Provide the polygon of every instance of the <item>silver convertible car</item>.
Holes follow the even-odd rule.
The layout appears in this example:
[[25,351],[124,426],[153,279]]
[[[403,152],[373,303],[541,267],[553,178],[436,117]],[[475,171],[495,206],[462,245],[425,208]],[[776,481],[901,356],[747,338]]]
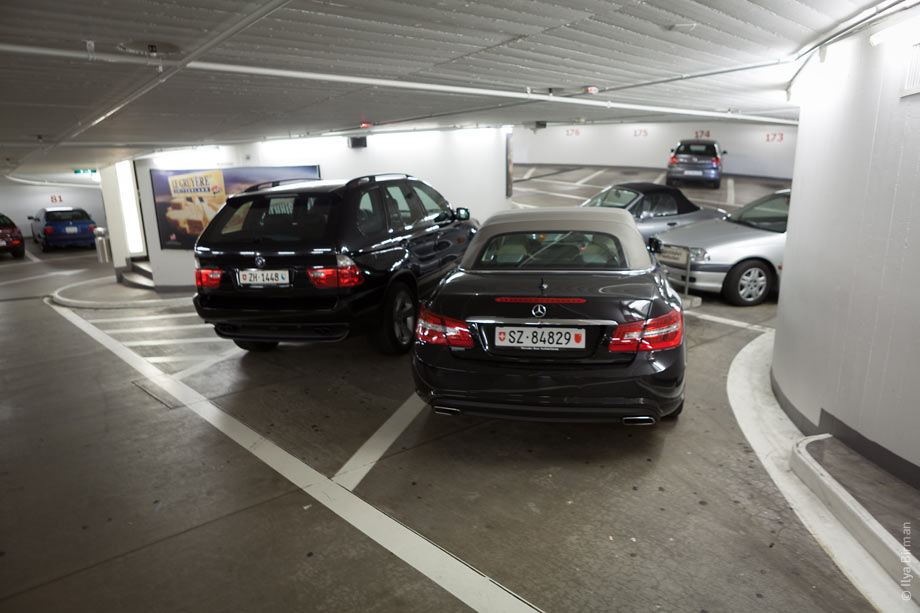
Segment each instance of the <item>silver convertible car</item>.
[[604,207],[625,209],[631,213],[642,236],[646,240],[651,236],[670,229],[710,219],[719,219],[727,215],[725,210],[701,207],[688,200],[678,188],[649,182],[631,182],[609,186],[580,205],[584,207]]
[[659,234],[656,238],[660,241],[658,260],[668,268],[667,278],[676,286],[683,287],[687,284],[686,262],[689,250],[690,289],[720,292],[727,301],[740,306],[751,306],[761,303],[773,288],[778,287],[782,267],[790,198],[790,189],[779,191],[749,203],[723,220],[710,220]]

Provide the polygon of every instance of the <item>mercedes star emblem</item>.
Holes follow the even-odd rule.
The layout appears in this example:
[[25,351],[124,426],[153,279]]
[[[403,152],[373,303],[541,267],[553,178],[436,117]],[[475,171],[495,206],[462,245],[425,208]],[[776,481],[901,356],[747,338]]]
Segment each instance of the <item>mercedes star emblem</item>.
[[544,317],[547,311],[546,307],[542,304],[538,304],[533,307],[531,312],[534,317],[539,318]]
[[255,259],[255,264],[258,268],[262,268],[265,264],[265,259],[261,256],[256,256]]

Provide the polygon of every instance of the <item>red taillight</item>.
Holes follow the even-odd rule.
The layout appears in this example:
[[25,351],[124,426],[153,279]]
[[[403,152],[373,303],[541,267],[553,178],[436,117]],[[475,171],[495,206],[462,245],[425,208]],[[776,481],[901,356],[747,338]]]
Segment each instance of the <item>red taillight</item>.
[[721,164],[721,160],[719,156],[713,158],[712,163],[713,167],[717,167]]
[[351,258],[341,255],[337,255],[337,267],[333,268],[316,268],[308,271],[309,276],[314,286],[318,288],[353,287],[361,284],[365,281],[361,271]]
[[540,297],[499,297],[494,300],[499,303],[518,303],[535,304],[539,303],[548,304],[582,304],[586,302],[586,299],[582,298],[562,298]]
[[667,314],[649,320],[620,324],[616,329],[609,345],[609,350],[613,352],[627,352],[659,350],[673,348],[679,346],[682,340],[682,313],[677,310],[673,310]]
[[419,342],[467,348],[473,347],[473,340],[469,328],[464,321],[438,315],[431,312],[423,306],[419,314],[416,330],[416,338]]
[[677,164],[679,163],[678,159],[676,155],[672,155],[670,158],[668,163],[671,164]]
[[196,269],[195,273],[196,285],[199,288],[217,288],[220,284],[222,276],[222,271],[219,269]]
[[54,231],[53,227],[49,226],[45,226],[43,229],[44,234],[50,234],[54,233]]
[[96,229],[96,225],[92,224],[90,224],[88,228],[89,233],[90,232],[92,232]]
[[22,241],[17,239],[15,239],[11,241],[13,245],[17,245],[21,244]]

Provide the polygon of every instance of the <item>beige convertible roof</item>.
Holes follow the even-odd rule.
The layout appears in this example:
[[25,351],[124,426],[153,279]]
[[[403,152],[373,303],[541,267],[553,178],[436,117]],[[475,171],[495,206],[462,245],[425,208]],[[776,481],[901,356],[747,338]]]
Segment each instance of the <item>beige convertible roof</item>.
[[483,224],[472,241],[461,263],[464,268],[472,268],[483,246],[493,237],[497,235],[515,232],[578,231],[591,232],[601,232],[618,237],[624,252],[630,270],[643,270],[649,268],[652,264],[645,242],[638,230],[633,217],[629,212],[622,209],[602,207],[544,207],[534,209],[503,211],[488,218]]

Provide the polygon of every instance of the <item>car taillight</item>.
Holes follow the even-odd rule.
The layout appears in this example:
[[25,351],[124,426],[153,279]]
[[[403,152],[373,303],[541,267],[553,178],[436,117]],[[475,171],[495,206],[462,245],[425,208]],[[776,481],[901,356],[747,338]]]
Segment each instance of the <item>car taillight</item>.
[[347,256],[341,255],[337,255],[337,266],[334,268],[316,268],[308,271],[310,279],[314,286],[318,288],[353,287],[362,284],[364,280],[363,274],[353,260]]
[[712,163],[713,167],[717,167],[721,164],[721,160],[720,157],[717,156],[712,159]]
[[609,345],[609,350],[613,352],[627,352],[659,350],[673,348],[679,346],[682,340],[682,313],[675,309],[665,315],[644,321],[624,323],[617,326]]
[[217,288],[220,284],[222,276],[222,271],[219,269],[204,269],[198,268],[195,272],[196,286],[199,288]]
[[671,164],[677,164],[679,163],[678,159],[676,155],[672,155],[670,158],[668,163]]
[[54,231],[53,227],[49,226],[45,226],[43,229],[44,234],[50,234],[54,233]]
[[92,232],[96,229],[96,225],[94,224],[90,224],[88,228],[89,233],[90,232]]
[[17,245],[21,244],[22,241],[18,239],[11,240],[13,245]]
[[419,314],[416,329],[416,339],[422,343],[429,343],[454,347],[461,347],[468,348],[473,347],[473,340],[469,328],[464,321],[438,315],[433,313],[423,306]]

